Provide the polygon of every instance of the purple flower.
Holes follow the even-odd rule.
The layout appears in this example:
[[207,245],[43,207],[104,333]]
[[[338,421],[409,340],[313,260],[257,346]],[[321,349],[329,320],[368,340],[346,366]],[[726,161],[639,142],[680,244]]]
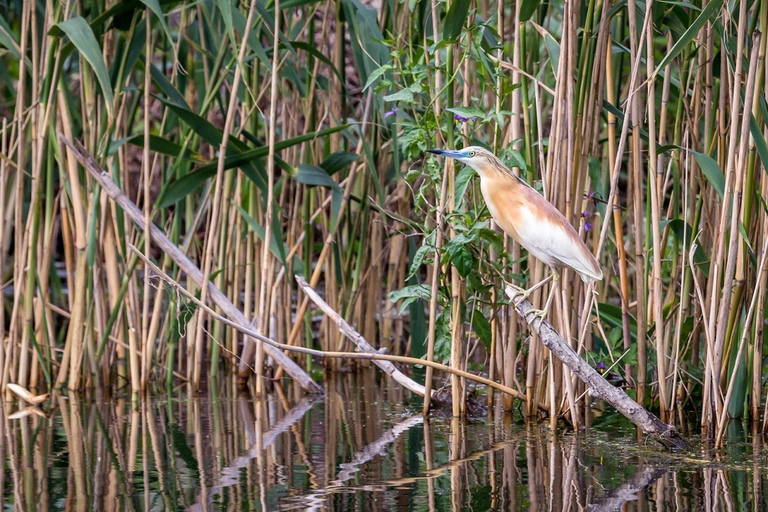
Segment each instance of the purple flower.
[[384,114],[384,118],[386,118],[393,115],[397,112],[398,108],[396,105],[392,108],[392,109]]
[[592,229],[592,224],[588,222],[586,222],[585,225],[585,231],[590,231],[591,227]]
[[606,370],[606,365],[602,362],[601,362],[596,365],[596,369],[601,373]]
[[592,228],[593,225],[590,222],[586,221],[586,219],[590,217],[593,213],[589,211],[585,211],[580,214],[580,215],[582,219],[585,219],[585,230],[588,231]]
[[602,201],[597,195],[597,193],[598,192],[594,191],[589,193],[585,196],[587,201],[592,201],[594,206],[596,207],[598,202],[604,202],[606,201]]
[[461,123],[465,123],[469,121],[470,120],[476,120],[476,118],[475,116],[468,118],[463,117],[458,114],[455,114],[454,118],[456,119],[454,120],[461,122]]

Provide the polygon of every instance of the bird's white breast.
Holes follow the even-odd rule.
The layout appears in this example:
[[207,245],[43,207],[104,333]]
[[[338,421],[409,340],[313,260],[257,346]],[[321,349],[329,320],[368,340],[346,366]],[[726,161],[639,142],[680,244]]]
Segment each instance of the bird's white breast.
[[[481,189],[491,214],[499,226],[525,248],[533,256],[549,266],[558,268],[569,267],[584,275],[596,279],[603,277],[597,275],[589,260],[594,259],[586,248],[582,248],[583,244],[575,231],[562,214],[542,198],[512,197],[509,190],[496,180],[481,178]],[[538,211],[541,208],[547,208],[547,212]]]

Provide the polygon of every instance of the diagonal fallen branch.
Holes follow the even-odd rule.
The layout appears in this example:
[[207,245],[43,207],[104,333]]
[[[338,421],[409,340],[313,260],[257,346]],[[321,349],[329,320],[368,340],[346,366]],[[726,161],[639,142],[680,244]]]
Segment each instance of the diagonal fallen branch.
[[520,291],[508,286],[504,289],[515,307],[517,312],[539,336],[543,345],[581,380],[587,385],[591,396],[606,401],[637,426],[647,435],[653,438],[669,449],[683,449],[687,447],[685,440],[678,434],[673,425],[666,424],[635,402],[622,390],[613,386],[575,352],[562,338],[549,322],[545,321],[536,322],[533,314],[535,310],[530,302],[521,295]]
[[[303,277],[296,275],[296,280],[301,288],[314,303],[332,320],[336,323],[342,333],[353,342],[362,353],[370,354],[374,363],[397,382],[420,396],[424,396],[425,388],[408,377],[398,370],[390,361],[398,361],[413,364],[420,364],[460,376],[483,384],[506,393],[522,401],[527,401],[527,396],[513,389],[490,380],[467,372],[431,361],[399,356],[384,356],[367,342],[363,336],[356,331],[332,308],[328,305]],[[540,411],[549,412],[549,407],[543,404],[536,403],[535,405]],[[432,391],[432,397],[436,399],[436,392]]]
[[[205,304],[165,273],[151,261],[147,260],[144,254],[132,245],[128,244],[129,249],[135,253],[156,275],[172,287],[182,295],[202,309],[213,318],[231,327],[244,334],[262,342],[267,346],[279,350],[285,350],[320,357],[333,357],[354,359],[371,360],[376,364],[383,362],[397,362],[415,365],[420,364],[431,366],[436,369],[455,374],[480,383],[509,394],[522,401],[526,401],[527,397],[513,389],[481,377],[437,363],[409,357],[383,354],[376,351],[358,334],[344,322],[350,332],[355,334],[374,352],[328,352],[297,346],[283,344],[264,336],[249,328],[247,324],[229,319],[221,315]],[[392,369],[410,382],[398,381],[408,389],[417,394],[424,395],[423,387],[400,372],[391,364]],[[319,300],[329,311],[333,311],[308,285],[304,279],[299,277],[300,283],[304,283],[308,289],[314,293],[309,297]],[[549,412],[549,407],[543,404],[536,404],[539,409],[544,412]]]
[[[112,200],[142,229],[144,225],[144,214],[115,184],[108,173],[104,171],[88,152],[78,143],[73,144],[60,133],[61,139],[84,168],[88,171]],[[150,223],[151,238],[152,242],[163,250],[179,267],[189,278],[199,286],[203,287],[203,274],[197,266],[174,244],[168,238],[163,231],[154,224]],[[294,379],[307,391],[322,394],[324,389],[318,384],[296,363],[292,359],[273,347],[265,347],[265,351]],[[208,295],[227,316],[244,325],[248,325],[248,320],[213,283],[208,282]],[[252,339],[246,338],[245,343],[254,343]]]

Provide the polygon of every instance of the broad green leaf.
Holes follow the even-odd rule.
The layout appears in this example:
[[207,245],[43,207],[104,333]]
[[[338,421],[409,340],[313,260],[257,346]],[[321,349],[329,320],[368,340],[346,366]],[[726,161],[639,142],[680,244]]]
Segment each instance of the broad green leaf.
[[725,177],[722,171],[716,161],[706,154],[693,151],[691,151],[703,173],[720,197],[723,198],[724,192]]
[[297,173],[293,178],[300,183],[311,186],[321,186],[332,190],[341,192],[342,191],[339,185],[333,181],[326,171],[323,168],[307,164],[300,164],[297,169]]
[[525,160],[522,155],[518,150],[513,149],[509,151],[509,156],[512,162],[513,166],[518,168],[525,172],[528,168]]
[[682,1],[668,0],[654,0],[661,4],[667,4],[674,5],[695,11],[701,11],[701,9],[693,4],[689,2]]
[[530,22],[544,39],[545,45],[550,56],[550,62],[553,72],[556,76],[558,70],[559,62],[560,47],[558,43],[546,29],[539,25],[533,22]]
[[371,72],[365,85],[362,92],[364,92],[373,85],[374,82],[382,76],[388,71],[392,69],[392,65],[383,65],[378,68],[372,72]]
[[768,145],[753,114],[750,120],[750,132],[755,143],[756,149],[762,163],[764,170],[768,173]]
[[418,300],[429,301],[431,296],[431,288],[425,284],[419,284],[415,285],[409,285],[402,289],[391,292],[388,296],[389,300],[395,303],[402,301],[399,311],[401,313],[411,304]]
[[[390,61],[389,48],[383,43],[384,37],[378,23],[379,10],[364,5],[358,0],[341,0],[345,18],[349,27],[350,43],[356,68],[362,84],[367,83],[369,75],[383,65]],[[380,102],[380,97],[375,96],[375,101]]]
[[454,237],[446,244],[445,248],[450,258],[451,263],[454,265],[462,277],[466,277],[474,266],[474,258],[471,251],[468,246],[468,240],[466,236],[462,234],[459,234]]
[[[150,135],[150,149],[155,152],[175,158],[180,158],[198,163],[205,163],[206,161],[203,156],[187,148],[182,154],[182,146],[181,146],[163,137],[155,135]],[[125,143],[129,143],[138,147],[144,147],[144,135],[141,134],[113,141],[110,145],[109,154],[113,154],[121,146]]]
[[[663,231],[668,225],[673,232],[678,241],[682,242],[687,253],[690,249],[694,234],[690,225],[680,218],[660,221],[660,227]],[[694,262],[699,265],[704,265],[708,264],[709,260],[707,256],[704,252],[701,246],[697,245],[694,255]]]
[[486,349],[490,349],[492,338],[492,333],[491,326],[487,319],[479,308],[476,308],[472,316],[472,328],[477,335],[484,344]]
[[[285,246],[280,228],[279,220],[279,216],[273,214],[273,229],[271,230],[270,251],[281,263],[286,268],[287,264],[286,256],[289,251]],[[263,243],[265,236],[265,229],[250,216],[247,211],[237,204],[233,204],[240,213],[250,227]],[[303,272],[303,266],[300,273],[298,268],[297,270],[295,263],[294,266],[294,273],[298,274]],[[295,258],[294,263],[298,261]]]
[[[283,10],[295,9],[301,7],[311,5],[319,2],[322,0],[288,0],[284,2],[282,0],[280,3],[280,9]],[[272,4],[270,10],[274,11],[274,4]]]
[[279,48],[293,48],[305,51],[328,66],[341,81],[344,82],[344,78],[339,71],[334,65],[332,61],[321,52],[314,46],[305,42],[299,41],[289,41],[291,42],[279,44]]
[[397,102],[412,103],[414,99],[413,93],[409,88],[404,88],[397,92],[383,97],[383,100],[389,102]]
[[[622,327],[622,315],[621,308],[622,307],[606,303],[599,303],[594,313],[599,315],[600,319],[611,327]],[[637,324],[635,318],[630,315],[630,335],[633,343],[636,342],[637,336]]]
[[11,30],[3,16],[0,15],[0,44],[9,50],[14,58],[14,59],[19,60],[21,56],[20,48],[13,31]]
[[[287,148],[316,138],[323,137],[342,130],[349,126],[345,124],[305,134],[289,139],[276,142],[275,147],[276,152]],[[266,157],[269,153],[268,146],[261,146],[256,148],[243,151],[227,157],[225,163],[225,169],[237,167],[256,158]],[[210,172],[215,173],[218,162],[214,161],[197,170],[196,173],[205,172]]]
[[442,37],[443,41],[454,41],[460,34],[467,17],[471,1],[469,0],[453,0],[445,17]]
[[691,40],[696,37],[701,29],[720,9],[723,0],[713,0],[708,4],[694,22],[688,28],[682,36],[667,53],[654,71],[654,75],[658,74],[662,69],[666,68],[669,63],[680,53]]
[[434,246],[428,242],[428,237],[421,246],[416,252],[413,256],[413,260],[411,263],[411,267],[408,271],[408,277],[405,279],[409,279],[416,275],[416,272],[418,272],[424,259],[430,252],[434,252],[435,250]]
[[486,113],[478,108],[474,107],[453,107],[451,108],[447,108],[448,111],[461,117],[466,119],[477,118],[483,121],[486,117]]
[[113,118],[113,107],[114,97],[111,82],[110,84],[107,68],[102,56],[101,50],[92,30],[84,18],[78,16],[57,24],[58,27],[68,36],[70,40],[93,69],[102,90],[107,111],[109,116]]
[[[266,52],[264,47],[259,39],[258,30],[253,29],[248,32],[247,44],[249,48],[260,62],[267,67],[271,67],[271,61]],[[245,27],[247,20],[246,16],[238,9],[230,10],[233,26],[241,34],[245,34]]]
[[611,329],[608,337],[612,347],[615,349],[618,348],[618,344],[622,339],[622,329],[618,327],[615,327]]
[[[150,67],[150,73],[153,80],[158,87],[168,99],[172,103],[190,112],[191,110],[183,96],[171,83],[163,73],[153,64]],[[140,56],[139,60],[144,66],[144,58]]]
[[501,233],[495,230],[486,227],[482,228],[478,231],[478,236],[482,239],[488,242],[496,253],[499,254],[503,253],[503,237]]
[[233,24],[233,17],[232,0],[216,0],[216,5],[221,13],[225,28],[233,48],[236,46],[237,42],[235,38]]
[[[165,18],[165,15],[158,1],[159,0],[140,0],[143,4],[147,6],[156,16],[160,22],[162,28],[166,36],[169,46],[173,46],[173,39],[172,34]],[[175,60],[175,54],[174,57]]]
[[343,197],[343,191],[340,186],[331,179],[329,175],[323,168],[306,164],[300,164],[294,179],[299,182],[309,186],[321,186],[332,190],[332,228],[334,230],[338,221]]
[[455,197],[454,201],[456,205],[462,204],[466,190],[471,182],[471,179],[475,172],[470,166],[464,166],[455,177]]
[[342,151],[337,151],[326,158],[320,165],[330,176],[334,174],[358,159],[358,154]]
[[743,223],[740,219],[739,219],[737,228],[739,232],[747,246],[749,250],[750,254],[754,254],[754,248],[753,248]]
[[[216,173],[218,162],[215,160],[184,176],[169,186],[160,199],[158,207],[167,207],[181,200],[200,186],[204,181],[213,177]],[[225,159],[224,169],[228,170],[237,167],[241,167],[248,177],[257,184],[262,191],[266,190],[266,186],[261,176],[266,174],[259,169],[259,176],[249,173],[244,166],[252,164],[258,166],[256,160],[268,156],[270,149],[266,146],[246,150],[242,150],[244,144],[240,141],[236,141],[242,148],[230,147],[231,152]],[[309,133],[275,143],[275,150],[279,151],[297,144],[343,130],[349,125],[341,125]]]
[[154,96],[168,107],[197,134],[205,141],[216,148],[221,145],[223,133],[206,119],[193,112],[184,104],[179,104],[161,97]]
[[431,290],[429,286],[425,284],[420,284],[416,285],[412,285],[389,293],[388,297],[390,301],[396,302],[407,298],[414,297],[425,300],[429,300],[431,296]]
[[525,22],[529,20],[534,14],[541,3],[541,0],[522,0],[520,12],[520,21]]

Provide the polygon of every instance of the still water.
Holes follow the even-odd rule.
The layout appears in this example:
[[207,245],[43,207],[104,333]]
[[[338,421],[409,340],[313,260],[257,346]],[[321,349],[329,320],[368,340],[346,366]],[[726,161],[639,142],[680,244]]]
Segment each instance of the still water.
[[421,400],[379,381],[373,371],[332,377],[322,400],[304,398],[293,388],[276,387],[262,401],[237,395],[232,384],[210,385],[207,393],[195,396],[182,387],[132,406],[130,399],[85,395],[58,396],[41,406],[46,416],[30,410],[19,414],[19,402],[0,402],[0,509],[5,510],[141,511],[146,510],[352,510],[367,511],[414,510],[530,510],[534,511],[631,510],[768,510],[768,501],[761,491],[767,483],[763,438],[749,435],[737,424],[732,425],[727,450],[715,452],[698,443],[689,453],[670,455],[635,434],[635,430],[609,412],[596,413],[588,433],[550,432],[546,423],[523,422],[518,411],[513,416],[495,410],[486,418],[465,423],[435,416],[426,422],[419,413]]

